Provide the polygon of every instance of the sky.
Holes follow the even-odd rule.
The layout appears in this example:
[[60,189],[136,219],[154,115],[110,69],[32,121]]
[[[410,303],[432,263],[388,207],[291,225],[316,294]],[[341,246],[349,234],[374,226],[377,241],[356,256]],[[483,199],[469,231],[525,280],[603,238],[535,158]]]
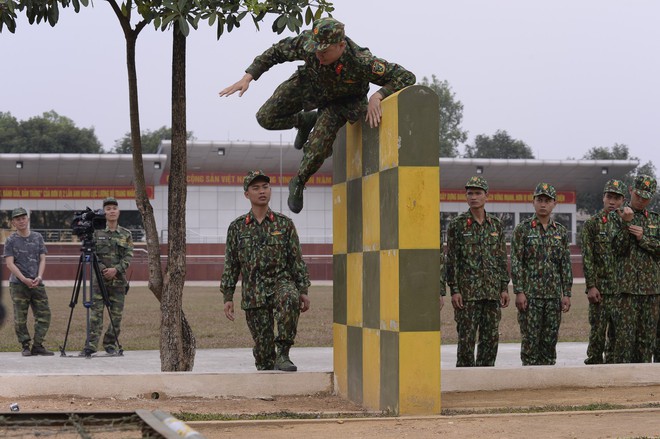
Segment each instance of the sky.
[[[654,0],[419,0],[408,2],[389,0],[336,0],[333,16],[346,24],[347,35],[377,56],[399,64],[416,74],[418,81],[434,74],[441,80],[447,80],[464,109],[462,128],[469,132],[467,144],[472,144],[477,134],[492,135],[498,130],[505,130],[514,138],[525,142],[539,159],[581,158],[591,147],[624,144],[644,163],[651,160],[660,172],[660,149],[657,130],[660,119],[660,52],[657,45],[660,40],[660,2]],[[124,37],[108,3],[99,0],[76,15],[71,8],[61,12],[58,26],[30,25],[22,18],[14,35],[4,30],[0,37],[1,59],[0,109],[22,120],[53,110],[72,119],[78,127],[93,128],[107,151],[129,130],[128,99]],[[296,70],[293,62],[276,66],[256,81],[242,97],[218,98],[218,91],[240,79],[253,58],[281,38],[265,23],[258,32],[249,18],[239,28],[217,40],[214,29],[202,22],[187,42],[187,127],[198,140],[293,141],[296,131],[266,131],[258,125],[253,115],[278,85]],[[159,32],[149,27],[138,38],[137,57],[142,129],[154,130],[164,125],[170,126],[171,32]]]

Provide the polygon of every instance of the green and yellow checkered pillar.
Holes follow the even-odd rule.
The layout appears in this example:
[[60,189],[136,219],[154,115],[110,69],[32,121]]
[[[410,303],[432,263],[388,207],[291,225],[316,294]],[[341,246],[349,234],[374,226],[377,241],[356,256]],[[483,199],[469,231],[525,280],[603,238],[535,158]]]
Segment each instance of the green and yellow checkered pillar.
[[372,129],[365,123],[348,124],[338,135],[333,154],[333,278],[334,282],[333,321],[335,388],[338,394],[371,409],[385,410],[398,414],[431,414],[440,412],[440,318],[441,258],[439,204],[439,117],[438,96],[426,86],[411,86],[382,101],[383,116],[380,128]]

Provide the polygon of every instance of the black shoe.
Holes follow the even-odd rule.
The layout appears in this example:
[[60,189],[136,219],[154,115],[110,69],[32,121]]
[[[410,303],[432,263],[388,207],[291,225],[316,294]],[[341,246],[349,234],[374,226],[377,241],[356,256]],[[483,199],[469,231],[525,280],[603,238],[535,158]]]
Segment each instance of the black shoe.
[[298,127],[298,132],[294,142],[294,148],[299,150],[303,148],[304,144],[307,142],[309,135],[313,128],[316,122],[317,118],[317,111],[311,111],[309,112],[304,112],[300,114],[300,122]]
[[37,356],[35,355],[44,356],[53,356],[54,352],[50,351],[43,346],[42,345],[38,346],[34,345],[31,350],[31,354]]
[[27,345],[23,345],[21,355],[25,357],[33,355],[32,354],[32,352],[30,348],[29,344],[25,344]]
[[86,348],[82,350],[81,351],[78,355],[80,357],[91,357],[92,355],[96,353],[96,351],[89,348]]
[[298,175],[297,175],[290,180],[289,187],[288,206],[291,211],[297,214],[302,210],[303,206],[303,192],[305,188],[304,184]]
[[114,347],[110,346],[105,348],[105,352],[109,355],[116,355],[117,353],[117,352]]

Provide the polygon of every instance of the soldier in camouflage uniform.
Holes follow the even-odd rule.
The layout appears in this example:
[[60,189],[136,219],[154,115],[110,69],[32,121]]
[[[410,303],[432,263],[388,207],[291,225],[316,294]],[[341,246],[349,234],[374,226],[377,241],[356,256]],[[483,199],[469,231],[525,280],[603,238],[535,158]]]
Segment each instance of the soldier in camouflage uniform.
[[[55,355],[43,346],[44,340],[50,326],[51,316],[47,293],[43,281],[43,275],[46,265],[46,257],[47,251],[41,234],[31,232],[29,228],[29,218],[27,212],[24,208],[17,208],[12,211],[11,222],[16,231],[7,238],[4,249],[4,255],[7,266],[10,271],[10,292],[14,308],[14,327],[19,342],[22,346],[22,356],[41,355]],[[34,340],[31,339],[27,326],[28,308],[32,308],[35,322],[34,327]]]
[[[446,267],[447,283],[450,288],[458,336],[457,367],[494,366],[498,349],[501,308],[506,308],[510,302],[507,287],[509,280],[505,238],[500,220],[484,211],[488,195],[488,183],[483,177],[472,177],[465,185],[466,197],[469,207],[467,212],[459,215],[450,222],[448,229]],[[474,354],[477,331],[479,338],[476,360]]]
[[[392,94],[415,83],[416,77],[401,66],[373,56],[369,50],[359,46],[344,34],[344,24],[332,18],[322,18],[314,22],[313,29],[302,32],[299,36],[282,40],[255,58],[240,81],[222,90],[219,96],[228,96],[239,90],[239,97],[247,90],[251,81],[256,80],[274,65],[291,61],[305,61],[296,73],[278,87],[271,98],[257,112],[257,120],[262,127],[270,130],[299,129],[293,145],[304,153],[298,173],[290,182],[288,204],[292,212],[299,213],[303,206],[303,189],[308,180],[332,154],[332,147],[338,130],[348,122],[353,123],[362,117],[373,127],[378,126],[382,115],[380,101]],[[381,85],[380,89],[366,101],[370,83]]]
[[[242,295],[241,308],[245,311],[247,323],[254,341],[253,353],[257,370],[297,371],[297,368],[289,358],[289,351],[295,340],[299,315],[309,309],[308,289],[310,284],[307,268],[303,260],[297,232],[291,219],[268,208],[271,195],[270,178],[261,171],[249,171],[244,180],[244,191],[251,204],[250,212],[237,218],[228,228],[224,270],[221,281],[220,290],[224,298],[224,311],[227,318],[234,322],[234,307],[233,298],[239,274],[242,278]],[[277,325],[277,338],[274,333],[274,325]]]
[[514,230],[511,246],[511,271],[522,340],[521,347],[521,359],[523,365],[554,365],[556,361],[556,347],[562,312],[568,312],[570,308],[572,277],[568,234],[565,227],[551,219],[551,214],[556,204],[556,189],[547,183],[540,183],[535,189],[533,204],[536,212],[532,217],[520,222]]
[[[106,217],[106,225],[105,229],[95,231],[96,252],[110,304],[109,309],[111,323],[107,327],[102,341],[105,352],[110,355],[116,355],[119,348],[118,338],[120,333],[122,317],[128,284],[126,273],[133,256],[133,243],[131,231],[118,225],[120,213],[117,200],[111,196],[103,200],[103,207]],[[98,343],[103,327],[103,317],[105,306],[101,289],[95,279],[93,290],[89,339],[80,355],[89,356],[96,352]]]
[[631,197],[630,203],[609,217],[615,224],[616,230],[613,240],[614,249],[617,255],[617,277],[619,290],[621,294],[621,330],[616,333],[615,355],[620,362],[627,363],[651,362],[656,346],[657,331],[660,312],[660,217],[658,213],[648,211],[647,207],[655,194],[657,185],[656,180],[648,175],[638,175],[634,180],[633,185],[629,190]]
[[613,356],[616,333],[616,328],[620,321],[620,296],[615,288],[616,282],[614,269],[616,265],[612,245],[615,228],[615,222],[608,220],[609,214],[620,208],[625,200],[626,188],[625,184],[619,180],[612,179],[605,184],[603,198],[604,208],[586,221],[581,234],[581,244],[586,290],[589,303],[589,321],[591,328],[585,364],[593,364],[614,363],[618,362]]

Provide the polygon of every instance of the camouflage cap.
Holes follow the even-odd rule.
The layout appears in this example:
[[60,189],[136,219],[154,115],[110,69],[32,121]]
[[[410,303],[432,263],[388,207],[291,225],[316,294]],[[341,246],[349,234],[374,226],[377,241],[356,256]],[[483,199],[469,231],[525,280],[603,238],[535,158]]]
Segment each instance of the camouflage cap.
[[244,179],[243,187],[245,192],[247,192],[248,188],[253,181],[258,178],[260,178],[266,181],[266,182],[270,182],[270,177],[267,176],[263,171],[259,170],[253,170],[248,172]]
[[626,186],[621,180],[612,179],[606,182],[603,193],[612,193],[624,196],[626,196]]
[[533,196],[534,198],[541,195],[545,195],[553,199],[554,200],[556,200],[556,192],[555,188],[551,185],[547,183],[539,183],[536,187]]
[[118,207],[118,203],[117,200],[113,197],[108,197],[103,200],[103,207],[105,207],[107,205],[117,205]]
[[20,216],[27,215],[28,215],[28,213],[25,208],[20,207],[19,208],[13,209],[11,216],[12,219]]
[[478,176],[474,176],[469,179],[465,185],[465,189],[472,188],[477,188],[482,189],[487,192],[488,192],[489,188],[488,184],[485,178]]
[[338,43],[345,40],[344,24],[330,17],[325,17],[315,21],[312,30],[312,37],[306,42],[304,47],[306,51],[311,52],[321,51],[327,49],[330,45]]
[[639,196],[645,199],[649,199],[654,196],[657,188],[657,183],[655,178],[648,175],[640,174],[635,177],[633,184],[633,188],[635,193]]

